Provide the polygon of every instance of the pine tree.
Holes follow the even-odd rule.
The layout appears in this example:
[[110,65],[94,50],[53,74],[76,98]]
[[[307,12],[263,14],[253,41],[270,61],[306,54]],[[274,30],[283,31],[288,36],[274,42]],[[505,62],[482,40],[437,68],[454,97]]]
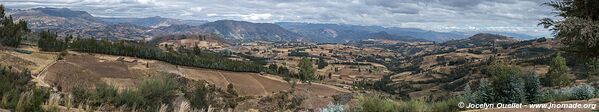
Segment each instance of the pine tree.
[[541,85],[538,76],[532,72],[527,75],[524,76],[525,83],[526,99],[528,103],[541,103],[542,97],[541,89]]
[[27,26],[27,22],[20,20],[16,23],[14,21],[12,17],[13,16],[7,15],[5,13],[4,6],[0,4],[0,45],[14,47],[18,47],[23,39],[22,40],[22,36],[30,31]]
[[556,38],[564,45],[564,50],[568,51],[586,58],[595,59],[599,57],[599,32],[596,30],[599,29],[599,6],[599,0],[553,0],[544,4],[551,7],[552,7],[559,18],[560,19],[547,18],[541,19],[541,22],[539,24],[551,30]]
[[472,91],[469,83],[468,82],[464,88],[464,92],[463,96],[467,101],[471,103],[475,103],[476,101],[476,94]]
[[486,79],[482,79],[479,83],[478,91],[474,93],[476,96],[476,103],[494,103],[495,101],[494,96],[495,94],[493,89],[490,84]]
[[546,75],[546,79],[548,86],[565,86],[569,85],[571,81],[570,78],[567,73],[568,71],[568,67],[566,66],[566,62],[565,58],[562,57],[560,53],[557,53],[551,61],[550,66],[550,67],[547,74]]

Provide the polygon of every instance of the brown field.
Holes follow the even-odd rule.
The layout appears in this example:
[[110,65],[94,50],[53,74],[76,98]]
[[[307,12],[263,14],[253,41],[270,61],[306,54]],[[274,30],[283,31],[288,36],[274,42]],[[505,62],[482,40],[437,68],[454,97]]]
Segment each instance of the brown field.
[[[221,89],[225,89],[229,83],[233,84],[239,95],[261,97],[268,96],[281,91],[287,91],[291,90],[291,84],[283,80],[281,77],[267,74],[261,75],[257,73],[235,72],[223,71],[173,65],[164,62],[126,57],[84,53],[70,52],[69,55],[65,56],[65,60],[59,61],[48,67],[46,71],[42,72],[43,81],[59,90],[64,91],[68,90],[68,88],[78,84],[83,84],[88,86],[103,82],[117,87],[121,89],[129,88],[133,87],[142,80],[155,75],[160,75],[164,73],[173,73],[194,80],[204,80],[215,85]],[[297,94],[304,96],[306,98],[301,106],[307,108],[326,106],[332,100],[331,96],[343,93],[347,93],[350,91],[343,89],[328,85],[316,83],[309,84],[301,83],[297,83],[296,88]],[[118,61],[119,57],[125,58],[122,61]]]

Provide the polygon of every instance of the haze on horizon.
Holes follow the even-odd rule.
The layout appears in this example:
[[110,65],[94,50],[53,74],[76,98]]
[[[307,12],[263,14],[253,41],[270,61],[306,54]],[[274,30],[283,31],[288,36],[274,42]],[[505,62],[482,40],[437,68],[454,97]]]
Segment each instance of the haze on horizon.
[[1,0],[6,7],[14,9],[26,9],[42,7],[65,8],[76,10],[86,11],[95,16],[104,17],[117,17],[138,18],[158,16],[177,19],[198,20],[207,20],[211,21],[227,19],[255,22],[295,22],[318,23],[335,23],[361,25],[373,25],[389,27],[418,28],[429,30],[447,32],[451,31],[468,32],[482,32],[487,31],[520,33],[535,36],[543,36],[550,37],[549,31],[537,25],[540,18],[551,17],[551,12],[550,8],[540,5],[550,0],[452,0],[334,0],[214,0],[87,0]]

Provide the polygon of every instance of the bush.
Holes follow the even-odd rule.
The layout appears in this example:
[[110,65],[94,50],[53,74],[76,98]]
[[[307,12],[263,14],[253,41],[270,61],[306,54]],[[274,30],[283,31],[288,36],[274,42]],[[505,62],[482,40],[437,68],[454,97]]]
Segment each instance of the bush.
[[586,100],[590,99],[594,97],[594,93],[595,89],[589,85],[587,84],[582,84],[584,85],[580,85],[573,87],[571,91],[572,99],[579,100]]
[[494,90],[495,100],[496,102],[507,103],[518,103],[525,102],[524,80],[522,78],[520,68],[513,66],[500,64],[497,64],[490,66],[487,72],[492,78],[492,86]]
[[544,92],[544,100],[545,102],[556,101],[577,100],[587,100],[592,98],[595,97],[595,93],[596,89],[593,87],[587,84],[582,84],[584,85],[580,85],[572,87],[563,88],[555,90],[548,90]]
[[541,87],[539,79],[537,75],[532,72],[529,74],[524,76],[525,84],[525,88],[524,86],[526,93],[526,99],[528,102],[529,103],[540,103],[542,95],[541,92]]
[[479,83],[478,91],[476,93],[475,91],[476,99],[476,103],[491,103],[495,102],[495,98],[494,100],[495,95],[494,95],[495,93],[489,82],[485,79],[482,79]]
[[145,104],[145,100],[144,97],[140,96],[138,92],[137,94],[137,91],[131,90],[124,90],[115,98],[114,103],[117,105],[123,105],[128,107],[135,108],[142,106],[142,104]]
[[358,99],[358,107],[353,111],[360,112],[393,112],[399,110],[399,104],[391,100],[383,98],[379,96],[359,96]]
[[344,110],[343,105],[330,103],[330,104],[327,105],[327,107],[321,108],[320,112],[343,112]]
[[543,96],[544,103],[545,102],[562,101],[563,101],[571,99],[570,98],[570,91],[569,91],[566,89],[563,89],[559,90],[548,90],[544,91]]
[[376,95],[372,96],[358,96],[358,106],[349,111],[364,112],[398,112],[396,111],[405,112],[447,112],[458,111],[463,110],[457,106],[458,104],[465,101],[465,99],[458,97],[454,97],[449,99],[433,102],[425,102],[421,100],[416,99],[412,99],[407,101],[396,101],[386,98]]
[[101,84],[96,84],[96,88],[95,89],[94,94],[91,95],[91,104],[95,106],[98,106],[104,103],[112,103],[116,97],[118,93],[117,94],[117,89],[113,86],[103,83],[99,83]]
[[201,85],[197,87],[193,92],[190,99],[190,103],[192,108],[208,108],[209,104],[209,99],[210,97],[208,96],[210,91],[209,92],[209,88],[203,85]]
[[96,88],[92,90],[87,89],[83,86],[77,86],[73,87],[70,91],[74,98],[75,103],[84,104],[89,104],[92,106],[98,106],[110,104],[113,104],[117,106],[123,106],[130,107],[130,109],[140,108],[147,109],[152,109],[159,108],[163,104],[167,104],[174,100],[179,89],[179,84],[169,77],[165,77],[161,78],[148,79],[141,82],[138,86],[136,90],[125,90],[119,93],[115,87],[102,83],[96,84]]
[[432,102],[432,104],[428,104],[431,106],[430,111],[439,112],[450,112],[463,110],[463,109],[458,107],[458,104],[465,101],[466,100],[460,97],[453,97],[442,101]]
[[150,79],[142,81],[140,85],[137,88],[137,93],[144,99],[144,103],[143,105],[149,108],[157,108],[162,104],[168,103],[175,99],[177,91],[179,88],[178,84],[172,79],[166,77],[164,78]]

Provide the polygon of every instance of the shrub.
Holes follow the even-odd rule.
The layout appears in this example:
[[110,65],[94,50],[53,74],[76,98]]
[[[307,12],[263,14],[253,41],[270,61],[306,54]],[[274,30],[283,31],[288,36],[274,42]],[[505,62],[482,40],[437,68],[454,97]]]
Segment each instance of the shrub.
[[399,110],[399,104],[391,100],[380,97],[381,96],[358,96],[358,105],[357,109],[354,110],[357,112],[393,112]]
[[139,93],[133,90],[124,90],[115,98],[114,103],[117,105],[122,105],[127,106],[133,109],[134,109],[141,106],[143,104],[145,104],[145,100],[144,97],[140,96]]
[[470,102],[471,103],[475,103],[477,99],[476,100],[477,95],[471,90],[470,84],[467,83],[465,87],[464,88],[464,93],[462,97],[466,99],[466,101]]
[[209,94],[209,90],[206,86],[202,85],[196,88],[192,94],[190,100],[190,104],[192,108],[208,108],[209,104],[209,100],[210,101],[208,96]]
[[560,90],[548,90],[544,91],[543,96],[544,103],[545,102],[562,101],[563,101],[571,99],[570,98],[570,93],[569,89],[562,89]]
[[593,98],[595,89],[589,85],[587,84],[582,84],[584,85],[579,85],[572,88],[571,93],[572,99],[579,100],[587,100]]
[[506,103],[520,103],[525,101],[524,81],[523,80],[521,74],[520,68],[513,66],[501,64],[497,64],[490,66],[488,70],[489,75],[492,77],[492,86],[494,90],[495,99],[497,102]]
[[440,112],[450,112],[463,110],[463,109],[458,107],[458,104],[465,101],[466,100],[460,97],[453,97],[442,101],[432,102],[432,104],[429,104],[431,107],[429,111]]
[[321,110],[319,111],[324,112],[343,112],[344,110],[343,106],[345,105],[337,104],[335,104],[331,103],[326,106],[328,107],[321,108]]
[[580,85],[572,87],[563,88],[555,90],[548,90],[544,92],[544,97],[543,97],[545,102],[556,101],[575,100],[587,100],[594,97],[596,89],[593,87],[587,84],[582,84],[584,85]]
[[482,79],[479,83],[478,91],[475,93],[476,97],[476,103],[493,103],[495,101],[494,98],[494,94],[495,94],[493,89],[490,84],[486,79]]
[[96,84],[96,88],[95,89],[94,94],[91,95],[91,101],[92,105],[97,106],[98,106],[105,103],[112,103],[115,98],[116,98],[117,94],[117,90],[114,86],[110,86],[110,85],[103,83],[99,83],[101,84]]
[[541,92],[541,87],[539,79],[537,75],[531,72],[531,74],[527,75],[524,76],[525,84],[525,88],[524,86],[526,93],[526,99],[528,102],[529,103],[540,103],[542,95]]
[[156,108],[160,106],[162,104],[167,103],[173,100],[176,95],[179,86],[178,85],[174,80],[166,77],[162,78],[152,79],[150,79],[142,81],[140,85],[137,88],[137,92],[140,96],[144,98],[144,106],[151,108]]

